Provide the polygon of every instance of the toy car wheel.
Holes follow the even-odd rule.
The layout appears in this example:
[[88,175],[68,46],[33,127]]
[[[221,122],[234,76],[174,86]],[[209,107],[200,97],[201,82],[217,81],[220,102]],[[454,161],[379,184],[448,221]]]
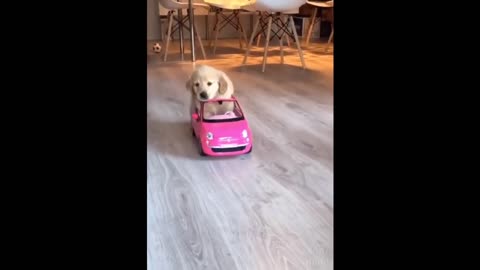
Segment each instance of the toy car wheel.
[[200,146],[200,150],[199,151],[201,156],[206,156],[206,155],[201,147]]
[[192,127],[192,136],[195,137],[196,137],[196,135],[194,129]]

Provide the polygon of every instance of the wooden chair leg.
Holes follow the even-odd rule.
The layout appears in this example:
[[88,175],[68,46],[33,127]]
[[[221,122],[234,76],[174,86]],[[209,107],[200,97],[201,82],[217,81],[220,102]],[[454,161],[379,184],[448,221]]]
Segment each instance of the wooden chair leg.
[[[291,47],[290,38],[290,36],[288,35],[286,35],[287,46],[290,47]],[[288,17],[287,19],[287,24],[288,22]]]
[[318,8],[314,7],[312,13],[310,20],[310,22],[306,38],[306,46],[308,46],[310,41],[313,28],[315,24],[316,17]]
[[171,35],[171,33],[173,21],[173,12],[170,11],[168,14],[168,27],[166,39],[165,44],[164,61],[165,63],[167,60],[168,51]]
[[[283,43],[283,39],[289,35],[286,35],[284,31],[283,30],[279,41],[280,43],[280,52],[281,60],[281,64],[284,64],[284,56]],[[281,18],[282,24],[288,24],[288,16],[285,21],[284,23],[283,18]]]
[[279,40],[280,46],[280,52],[281,60],[281,64],[284,64],[284,57],[283,42],[283,35],[282,35]]
[[327,52],[330,44],[331,44],[332,39],[333,39],[334,32],[333,23],[332,26],[331,34],[330,34],[328,42],[325,48],[325,52]]
[[[273,17],[275,15],[271,14],[268,18],[268,23],[266,35],[264,51],[264,54],[262,68],[262,72],[265,72],[265,66],[266,68],[268,50],[270,35],[272,23]],[[293,18],[292,21],[293,23]]]
[[[215,11],[215,21],[214,26],[210,35],[208,35],[212,38],[214,37],[216,29],[218,26],[219,21],[218,16],[218,11]],[[211,48],[213,44],[213,39],[210,39],[209,42],[209,47]],[[208,29],[207,30],[208,32]]]
[[[217,24],[216,23],[214,35],[214,40],[213,55],[217,54],[216,53],[217,42],[218,38],[219,30],[219,25]],[[217,22],[219,21],[218,18],[218,13],[216,13],[217,18]]]
[[248,39],[246,35],[246,33],[240,21],[240,17],[238,13],[237,18],[237,22],[239,26],[239,29],[241,33],[242,34],[240,38],[241,38],[240,48],[242,49],[242,43],[244,42],[246,47],[248,40]]
[[305,70],[305,63],[303,55],[303,52],[300,45],[296,29],[294,23],[293,16],[289,15],[291,26],[295,39],[295,41],[297,45],[297,49],[301,60],[303,70],[304,68]]
[[197,37],[198,43],[200,46],[204,60],[208,59],[206,58],[206,54],[203,46],[201,38],[197,31],[196,27],[194,25],[193,29],[194,27],[193,31],[194,29],[194,35]]
[[245,55],[242,63],[243,65],[246,64],[247,59],[253,42],[254,37],[255,37],[260,20],[261,16],[261,14],[259,14],[257,18],[257,20],[253,28],[250,39],[249,43],[246,49]]
[[262,33],[260,34],[258,34],[257,41],[257,42],[256,46],[259,47],[260,45],[260,44],[262,37],[265,37],[265,26],[266,26],[263,20],[263,17],[261,15],[263,13],[260,13],[260,15],[261,29]]

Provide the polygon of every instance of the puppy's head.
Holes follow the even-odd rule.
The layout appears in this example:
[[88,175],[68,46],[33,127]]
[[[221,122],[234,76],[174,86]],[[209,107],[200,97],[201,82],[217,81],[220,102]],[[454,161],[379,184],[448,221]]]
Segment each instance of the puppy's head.
[[198,100],[203,101],[215,98],[224,95],[227,91],[227,90],[232,88],[232,84],[231,82],[224,72],[220,71],[208,66],[199,66],[192,74],[190,78],[186,84],[186,88],[194,94]]

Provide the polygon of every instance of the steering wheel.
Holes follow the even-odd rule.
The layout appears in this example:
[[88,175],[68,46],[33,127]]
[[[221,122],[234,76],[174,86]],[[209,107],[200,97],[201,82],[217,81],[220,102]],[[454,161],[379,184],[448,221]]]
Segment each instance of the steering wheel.
[[235,116],[234,112],[232,111],[228,111],[224,114],[227,116]]

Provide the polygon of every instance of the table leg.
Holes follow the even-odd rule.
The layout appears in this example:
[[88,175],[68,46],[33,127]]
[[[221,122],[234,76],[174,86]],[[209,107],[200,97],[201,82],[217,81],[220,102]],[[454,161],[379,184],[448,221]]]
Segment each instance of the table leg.
[[194,33],[193,28],[194,30],[194,20],[192,4],[192,0],[190,0],[188,1],[189,7],[189,20],[191,32],[190,30],[191,51],[191,61],[193,62],[197,61],[195,59],[195,46]]
[[184,28],[182,23],[183,21],[183,17],[182,10],[180,9],[178,9],[178,18],[180,22],[179,26],[178,30],[179,29],[180,48],[181,59],[183,62],[184,58],[184,43],[183,32],[183,28]]

